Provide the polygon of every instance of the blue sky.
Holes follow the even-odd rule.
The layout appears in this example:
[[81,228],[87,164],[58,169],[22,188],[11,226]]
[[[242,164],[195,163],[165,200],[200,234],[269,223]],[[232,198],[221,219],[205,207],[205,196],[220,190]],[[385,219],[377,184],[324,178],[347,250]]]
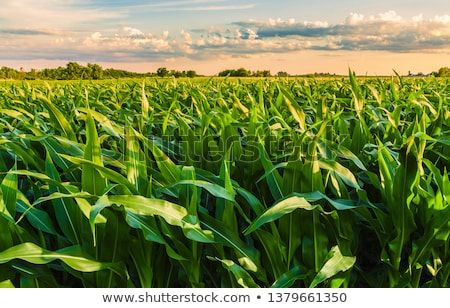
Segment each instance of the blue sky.
[[105,67],[114,67],[143,72],[154,71],[159,67],[182,70],[193,69],[202,74],[212,75],[224,69],[243,67],[253,70],[287,71],[292,74],[319,72],[346,73],[349,67],[361,74],[381,75],[392,74],[393,68],[401,73],[414,72],[430,72],[444,66],[450,66],[450,7],[447,0],[410,1],[400,0],[355,1],[351,0],[301,0],[255,1],[249,0],[229,1],[215,0],[135,1],[41,0],[1,0],[0,19],[0,65],[23,69],[63,66],[69,61],[97,63]]

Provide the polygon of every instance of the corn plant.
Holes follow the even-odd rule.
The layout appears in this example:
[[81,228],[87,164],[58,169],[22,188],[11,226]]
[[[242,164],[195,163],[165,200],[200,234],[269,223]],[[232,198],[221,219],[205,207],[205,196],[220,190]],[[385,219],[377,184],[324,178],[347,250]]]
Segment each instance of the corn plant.
[[450,85],[447,79],[394,77],[358,79],[351,70],[347,79],[156,79],[94,82],[5,82],[0,89],[0,285],[20,287],[448,287],[450,271],[450,183],[449,179],[450,153]]

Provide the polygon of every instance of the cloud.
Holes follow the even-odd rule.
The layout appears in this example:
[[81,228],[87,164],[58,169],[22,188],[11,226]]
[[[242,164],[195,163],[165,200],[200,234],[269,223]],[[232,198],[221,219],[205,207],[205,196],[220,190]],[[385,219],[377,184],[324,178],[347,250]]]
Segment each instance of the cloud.
[[[444,15],[427,18],[420,14],[410,19],[405,19],[394,11],[389,11],[378,14],[366,16],[358,13],[351,13],[342,19],[341,23],[330,24],[326,21],[298,21],[291,19],[247,20],[219,26],[215,25],[204,29],[193,29],[183,28],[178,31],[152,33],[133,25],[124,25],[116,29],[104,28],[89,31],[85,29],[77,30],[53,30],[39,25],[33,28],[13,27],[0,30],[2,41],[0,48],[0,59],[61,59],[73,61],[112,62],[148,62],[179,58],[193,60],[226,57],[248,58],[257,55],[277,54],[282,55],[295,52],[312,51],[347,51],[354,50],[394,52],[398,53],[417,52],[448,52],[450,48],[450,15]],[[212,0],[161,2],[150,4],[160,8],[171,8],[176,2],[186,9],[190,7],[197,9],[221,5],[223,1]],[[91,20],[90,16],[83,16],[77,11],[69,22]],[[18,0],[17,5],[21,6],[32,1]],[[113,18],[114,14],[106,12],[102,18]],[[63,8],[56,6],[52,14],[59,12]],[[12,4],[6,4],[7,9],[11,9]],[[44,1],[48,7],[51,1]],[[76,2],[67,1],[72,5]],[[226,4],[232,6],[236,4]]]
[[265,21],[250,21],[233,23],[243,31],[253,31],[259,39],[265,41],[278,40],[282,38],[299,41],[310,40],[310,49],[331,50],[339,49],[346,50],[379,50],[408,52],[450,47],[450,16],[445,15],[426,20],[422,15],[415,16],[410,20],[405,20],[394,11],[389,11],[376,15],[366,16],[355,13],[349,14],[342,23],[331,25],[324,21],[317,21],[311,22],[307,21],[297,22],[291,19],[286,21],[281,19]]
[[29,29],[0,29],[0,34],[13,35],[24,35],[28,36],[43,35],[55,35],[55,33],[50,31],[33,30]]
[[111,35],[105,35],[100,32],[95,32],[81,42],[81,48],[88,50],[93,54],[99,54],[103,53],[105,60],[110,61],[122,61],[124,57],[135,60],[140,60],[157,57],[165,56],[174,52],[178,42],[170,37],[168,31],[165,31],[160,34],[145,33],[139,29],[125,26],[115,33]]

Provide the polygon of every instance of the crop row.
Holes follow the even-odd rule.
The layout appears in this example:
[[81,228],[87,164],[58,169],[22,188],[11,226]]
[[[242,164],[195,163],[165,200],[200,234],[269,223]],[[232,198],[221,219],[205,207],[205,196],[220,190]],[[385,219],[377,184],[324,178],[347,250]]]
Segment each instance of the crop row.
[[404,287],[447,287],[450,273],[450,180],[450,82],[445,79],[380,78],[358,80],[351,71],[347,79],[292,79],[240,80],[215,78],[182,80],[166,79],[91,82],[11,83],[0,87],[0,285],[22,287]]

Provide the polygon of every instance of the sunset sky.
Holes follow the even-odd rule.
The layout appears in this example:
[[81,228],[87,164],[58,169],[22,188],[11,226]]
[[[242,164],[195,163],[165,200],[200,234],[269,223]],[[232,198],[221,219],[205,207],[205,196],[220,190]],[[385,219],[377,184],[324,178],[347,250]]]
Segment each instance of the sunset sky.
[[269,70],[274,74],[279,71],[285,71],[291,74],[322,72],[345,74],[349,67],[358,74],[379,75],[391,75],[394,69],[401,74],[436,71],[441,67],[450,65],[450,6],[447,0],[380,0],[374,1],[336,0],[299,0],[257,1],[249,0],[227,1],[215,0],[133,1],[43,0],[0,0],[0,66],[26,69],[63,66],[70,61],[76,61],[81,64],[98,63],[105,68],[112,67],[141,72],[154,72],[159,67],[181,70],[195,69],[200,74],[213,75],[224,69],[244,67],[251,70]]

